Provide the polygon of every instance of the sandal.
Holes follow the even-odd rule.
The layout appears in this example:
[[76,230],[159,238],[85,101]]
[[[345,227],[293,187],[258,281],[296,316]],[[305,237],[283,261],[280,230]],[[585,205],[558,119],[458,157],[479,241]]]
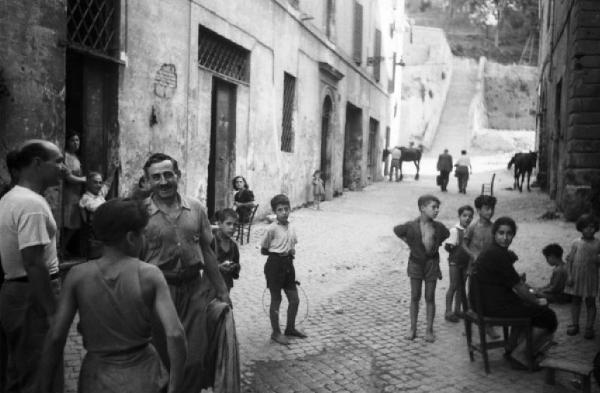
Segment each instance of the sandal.
[[445,320],[450,322],[455,323],[459,322],[459,317],[452,313],[446,313],[445,316]]
[[594,339],[595,335],[594,329],[592,328],[587,328],[585,329],[584,338],[587,339]]
[[567,335],[572,336],[577,335],[579,332],[579,325],[569,325],[567,329]]

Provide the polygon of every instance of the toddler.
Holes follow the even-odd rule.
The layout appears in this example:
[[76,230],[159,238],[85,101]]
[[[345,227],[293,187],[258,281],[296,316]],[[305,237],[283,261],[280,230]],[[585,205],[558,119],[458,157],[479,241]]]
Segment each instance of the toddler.
[[312,182],[313,188],[313,192],[315,207],[318,210],[320,210],[320,202],[325,194],[323,181],[321,177],[321,170],[316,170],[313,175]]
[[597,219],[591,215],[585,213],[577,220],[576,225],[577,230],[582,233],[581,237],[573,242],[571,249],[566,259],[567,264],[568,278],[565,289],[565,293],[572,295],[572,303],[571,308],[572,324],[568,327],[567,334],[571,336],[575,335],[579,333],[579,325],[580,313],[582,301],[585,301],[587,318],[584,338],[589,339],[593,339],[595,334],[594,329],[594,324],[596,316],[596,309],[595,298],[598,292],[598,266],[600,262],[599,256],[600,252],[600,241],[594,235],[599,229],[599,223]]
[[562,258],[563,256],[563,250],[561,246],[555,243],[552,243],[543,248],[542,252],[548,264],[554,268],[549,283],[542,287],[534,289],[536,296],[545,298],[552,303],[566,303],[570,301],[570,295],[564,293],[565,285],[568,279],[568,272],[565,264]]

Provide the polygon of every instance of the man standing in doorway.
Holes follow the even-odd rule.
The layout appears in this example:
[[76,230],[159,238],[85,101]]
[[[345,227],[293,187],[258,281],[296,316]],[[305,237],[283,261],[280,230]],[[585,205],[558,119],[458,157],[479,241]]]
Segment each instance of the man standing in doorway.
[[[37,373],[45,337],[54,318],[57,298],[60,288],[58,275],[59,269],[56,246],[57,225],[47,201],[42,195],[47,188],[58,185],[61,177],[66,174],[63,155],[55,144],[42,140],[29,140],[20,149],[17,160],[19,175],[18,183],[0,200],[0,258],[5,277],[0,294],[0,322],[6,338],[9,365],[7,370],[6,391],[10,392],[27,393],[37,391]],[[63,370],[62,361],[56,364],[56,382],[52,392],[62,392]]]
[[[206,313],[208,281],[201,280],[200,269],[204,270],[219,299],[231,305],[226,285],[218,269],[215,255],[210,245],[213,239],[211,228],[206,212],[197,199],[183,196],[178,191],[178,184],[181,174],[176,160],[166,154],[156,153],[151,156],[144,165],[144,171],[151,189],[151,195],[145,200],[150,217],[145,231],[147,243],[142,259],[159,267],[162,271],[169,286],[172,298],[186,334],[188,349],[182,392],[199,392],[205,385],[207,370],[212,368],[205,364],[205,355],[208,339],[206,329],[207,317]],[[164,363],[168,366],[168,357],[165,336],[158,321],[153,332],[153,341]]]
[[443,192],[447,192],[447,187],[449,180],[449,174],[452,170],[453,166],[453,160],[452,156],[448,153],[448,149],[445,149],[443,153],[439,155],[437,165],[437,170],[440,172],[438,184]]

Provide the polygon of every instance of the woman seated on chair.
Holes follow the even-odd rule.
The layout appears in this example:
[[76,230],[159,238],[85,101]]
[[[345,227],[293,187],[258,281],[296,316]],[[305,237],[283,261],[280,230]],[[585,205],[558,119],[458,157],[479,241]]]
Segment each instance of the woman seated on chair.
[[235,192],[234,199],[234,210],[236,210],[239,216],[239,223],[245,223],[249,222],[250,217],[252,209],[255,205],[254,200],[254,194],[250,189],[244,177],[240,176],[236,176],[232,181],[232,184]]
[[[552,335],[557,327],[557,321],[556,314],[547,305],[546,299],[537,297],[532,293],[515,270],[513,265],[518,258],[509,248],[517,229],[515,221],[509,217],[500,217],[492,225],[493,243],[480,254],[475,262],[473,276],[479,285],[479,292],[481,299],[476,299],[475,291],[471,290],[469,295],[472,306],[478,304],[475,300],[480,300],[483,310],[477,310],[487,317],[508,318],[531,318],[533,327],[532,338],[533,352],[537,359],[552,344]],[[529,365],[525,339],[512,344],[508,350],[507,358],[515,368],[523,368]]]

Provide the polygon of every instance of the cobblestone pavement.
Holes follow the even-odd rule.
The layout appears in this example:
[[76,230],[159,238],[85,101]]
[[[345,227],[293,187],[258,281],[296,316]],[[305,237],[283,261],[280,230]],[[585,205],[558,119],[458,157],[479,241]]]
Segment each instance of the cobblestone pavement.
[[[449,193],[442,193],[435,186],[433,176],[424,176],[417,182],[411,177],[400,183],[378,183],[358,192],[351,192],[321,205],[322,212],[306,208],[292,212],[299,239],[295,264],[301,287],[300,326],[310,337],[304,340],[294,340],[288,348],[269,342],[270,329],[265,308],[268,303],[263,273],[264,257],[260,256],[258,242],[267,225],[262,223],[254,226],[251,242],[241,246],[241,276],[232,291],[242,366],[244,392],[274,392],[559,392],[576,391],[572,386],[570,375],[559,374],[555,388],[543,384],[543,374],[512,370],[503,359],[501,350],[490,351],[491,374],[485,375],[480,355],[471,363],[467,355],[463,324],[452,324],[443,319],[445,291],[448,285],[446,254],[442,252],[444,279],[438,282],[436,301],[438,311],[435,323],[437,342],[430,344],[424,341],[424,310],[420,314],[419,337],[413,342],[402,339],[409,323],[408,311],[409,291],[405,269],[409,250],[392,232],[393,225],[418,216],[416,200],[420,194],[433,193],[443,201],[439,219],[449,226],[455,224],[457,207],[472,202],[482,182],[489,181],[490,173],[474,174],[468,195],[456,194],[456,184],[451,184]],[[497,170],[496,193],[499,200],[495,216],[510,215],[518,221],[519,229],[512,248],[521,257],[515,266],[519,272],[525,272],[532,285],[539,285],[548,280],[552,270],[545,264],[540,251],[545,244],[555,240],[565,247],[578,235],[573,224],[559,220],[538,220],[552,205],[546,195],[536,190],[523,194],[505,189],[513,185],[508,170]],[[569,312],[568,306],[552,306],[559,316],[560,323],[551,356],[590,361],[599,347],[599,340],[587,341],[580,336],[568,337],[565,333]],[[66,351],[68,391],[75,391],[76,377],[82,352],[80,338],[72,333]],[[287,306],[283,301],[282,320]]]

